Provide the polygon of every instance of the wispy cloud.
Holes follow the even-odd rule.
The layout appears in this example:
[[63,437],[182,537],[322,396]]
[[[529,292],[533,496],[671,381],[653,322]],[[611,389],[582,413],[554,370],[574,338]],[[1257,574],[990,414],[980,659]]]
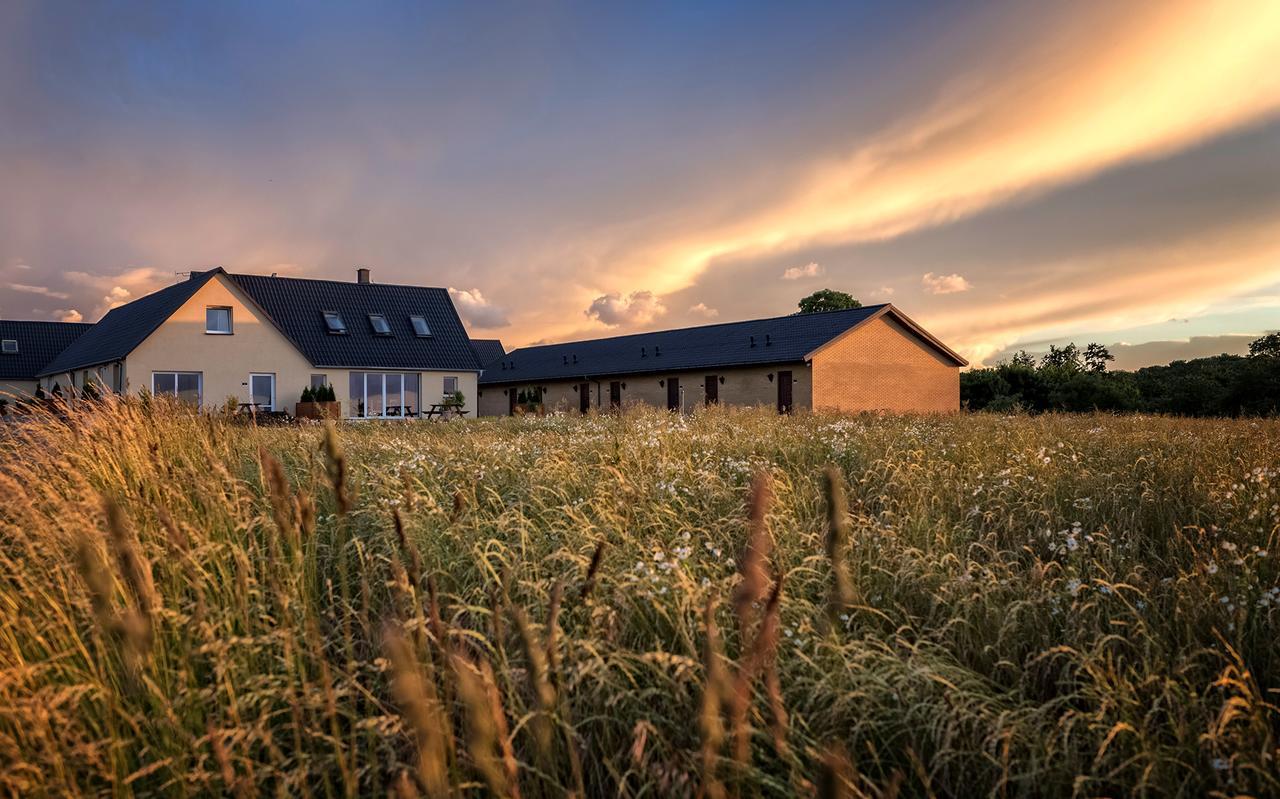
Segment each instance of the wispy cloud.
[[930,272],[922,276],[922,284],[926,292],[931,294],[940,295],[965,292],[973,288],[968,280],[959,274],[939,275]]
[[782,279],[791,281],[822,276],[825,272],[819,263],[811,262],[803,266],[798,266],[787,268],[782,275]]
[[630,248],[609,269],[621,291],[627,283],[645,281],[660,295],[685,287],[712,265],[805,247],[877,241],[952,221],[1089,176],[1127,162],[1161,157],[1209,138],[1267,118],[1280,111],[1280,73],[1273,67],[1280,48],[1280,4],[1257,0],[1220,3],[1178,2],[1158,6],[1099,4],[1063,21],[1058,30],[1029,37],[994,64],[974,68],[940,92],[929,106],[850,147],[846,155],[815,162],[788,184],[772,187],[771,200],[720,225],[701,224],[691,233],[668,231],[650,245]]
[[59,299],[66,299],[70,296],[63,292],[56,291],[44,286],[11,283],[9,287],[15,291],[41,295]]
[[53,315],[56,320],[63,322],[83,322],[83,316],[77,309],[60,309],[53,311]]
[[[1106,252],[1089,259],[1075,259],[1068,265],[1072,279],[1057,285],[1050,293],[1035,285],[1013,286],[995,307],[987,304],[959,305],[932,314],[928,326],[977,365],[1022,340],[1053,340],[1075,335],[1081,330],[1106,331],[1197,315],[1210,305],[1229,303],[1232,293],[1241,294],[1264,289],[1276,283],[1275,264],[1280,263],[1280,218],[1274,224],[1243,229],[1207,240],[1175,241],[1160,249],[1146,248],[1123,253]],[[1229,291],[1223,284],[1223,275],[1236,275],[1236,285]]]
[[710,319],[718,317],[719,313],[718,309],[709,307],[703,302],[699,302],[689,308],[689,313]]

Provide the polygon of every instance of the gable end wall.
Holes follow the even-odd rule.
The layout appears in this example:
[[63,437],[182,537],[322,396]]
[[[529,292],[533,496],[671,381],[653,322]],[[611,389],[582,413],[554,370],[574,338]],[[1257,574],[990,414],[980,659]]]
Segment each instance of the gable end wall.
[[892,317],[884,314],[830,344],[813,356],[813,402],[815,410],[922,412],[954,412],[959,410],[959,367]]

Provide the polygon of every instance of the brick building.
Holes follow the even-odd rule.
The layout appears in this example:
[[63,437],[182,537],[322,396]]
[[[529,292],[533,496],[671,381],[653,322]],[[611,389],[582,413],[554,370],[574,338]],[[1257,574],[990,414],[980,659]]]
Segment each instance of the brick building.
[[478,411],[481,416],[500,416],[523,410],[576,410],[582,412],[638,403],[686,411],[703,404],[766,405],[785,413],[797,409],[854,411],[951,412],[959,409],[959,368],[968,363],[889,303],[855,309],[761,319],[517,349],[497,357],[502,347],[492,348],[479,381]]

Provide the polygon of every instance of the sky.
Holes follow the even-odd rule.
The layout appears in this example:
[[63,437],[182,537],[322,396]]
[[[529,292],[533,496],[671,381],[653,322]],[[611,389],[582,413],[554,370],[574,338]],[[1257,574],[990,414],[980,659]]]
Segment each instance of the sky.
[[0,18],[0,317],[94,321],[109,309],[203,268],[347,280],[365,265],[378,282],[447,286],[472,334],[515,346],[790,313],[799,298],[821,287],[847,291],[865,303],[891,302],[978,365],[1068,341],[1108,344],[1123,368],[1246,349],[1249,339],[1280,327],[1280,3],[1268,0],[1130,2],[658,3],[69,3],[56,0],[5,0]]

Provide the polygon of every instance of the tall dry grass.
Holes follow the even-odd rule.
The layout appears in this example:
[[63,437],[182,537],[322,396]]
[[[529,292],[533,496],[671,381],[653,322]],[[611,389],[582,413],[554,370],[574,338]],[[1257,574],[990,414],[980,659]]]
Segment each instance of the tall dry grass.
[[603,417],[257,429],[155,403],[108,401],[94,413],[9,426],[0,431],[0,792],[25,795],[677,795],[1277,795],[1280,577],[1280,422],[1089,416],[904,418],[797,416],[722,410],[681,418],[650,411]]

